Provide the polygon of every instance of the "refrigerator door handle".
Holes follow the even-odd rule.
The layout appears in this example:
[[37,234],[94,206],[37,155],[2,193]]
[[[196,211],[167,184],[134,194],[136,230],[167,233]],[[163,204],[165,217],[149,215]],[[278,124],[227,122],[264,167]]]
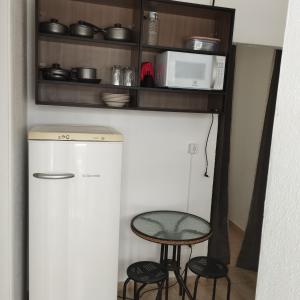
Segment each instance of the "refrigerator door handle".
[[36,178],[41,179],[52,179],[50,180],[69,179],[75,177],[75,174],[69,173],[58,173],[54,174],[48,173],[35,173],[32,175]]

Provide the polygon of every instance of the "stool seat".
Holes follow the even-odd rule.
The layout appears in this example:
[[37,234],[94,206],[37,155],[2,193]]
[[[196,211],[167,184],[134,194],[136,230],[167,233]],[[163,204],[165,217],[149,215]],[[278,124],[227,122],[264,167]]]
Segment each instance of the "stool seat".
[[136,282],[148,284],[157,283],[166,280],[166,279],[168,275],[167,271],[163,266],[158,263],[149,261],[142,261],[134,263],[127,268],[127,273],[128,277]]
[[192,259],[191,259],[188,264],[188,268],[194,273],[202,277],[204,277],[212,279],[216,279],[221,278],[226,276],[228,272],[228,268],[223,264],[215,259],[207,257],[196,257]]
[[[215,300],[216,294],[216,288],[217,280],[224,277],[227,281],[227,300],[230,300],[231,284],[230,278],[228,276],[228,268],[224,264],[213,258],[208,257],[204,256],[198,256],[200,257],[195,257],[188,262],[185,269],[184,280],[186,284],[187,276],[187,270],[190,269],[193,273],[197,275],[195,281],[194,289],[193,300],[196,300],[197,294],[198,285],[200,277],[204,277],[208,279],[213,279],[214,283],[213,288],[212,300]],[[182,299],[184,300],[185,294],[183,293]]]

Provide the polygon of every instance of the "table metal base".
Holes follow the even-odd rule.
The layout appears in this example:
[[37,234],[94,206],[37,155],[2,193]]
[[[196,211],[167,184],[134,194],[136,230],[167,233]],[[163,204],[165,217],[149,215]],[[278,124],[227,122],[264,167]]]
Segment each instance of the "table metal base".
[[[162,244],[161,246],[160,261],[161,264],[165,265],[168,271],[173,271],[175,275],[177,281],[179,285],[179,295],[182,296],[184,290],[187,297],[192,300],[193,298],[185,283],[183,278],[180,272],[181,249],[181,245],[176,245],[170,246],[170,247],[174,248],[172,250],[172,257],[170,260],[169,258],[169,245]],[[166,284],[165,293],[165,299],[168,300],[168,293],[169,279],[169,275],[168,277],[165,284]]]

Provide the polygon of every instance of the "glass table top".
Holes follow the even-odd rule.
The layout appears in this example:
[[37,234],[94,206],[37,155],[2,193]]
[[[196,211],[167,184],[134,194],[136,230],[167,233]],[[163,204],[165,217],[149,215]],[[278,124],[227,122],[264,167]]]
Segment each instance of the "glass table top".
[[132,230],[139,236],[143,238],[157,243],[176,244],[180,244],[184,245],[199,243],[208,239],[212,233],[210,225],[207,221],[198,216],[187,213],[175,211],[155,211],[143,213],[133,218],[131,225]]

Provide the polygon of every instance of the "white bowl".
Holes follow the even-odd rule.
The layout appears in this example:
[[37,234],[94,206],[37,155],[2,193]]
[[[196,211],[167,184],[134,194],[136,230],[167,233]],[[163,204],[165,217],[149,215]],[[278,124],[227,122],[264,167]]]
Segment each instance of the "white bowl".
[[128,99],[131,97],[128,95],[119,95],[117,96],[102,96],[102,99],[108,99],[112,100],[117,99]]
[[129,94],[123,93],[118,93],[120,94],[116,93],[102,93],[102,96],[105,97],[120,97],[125,96],[129,97]]
[[127,102],[131,99],[127,98],[102,98],[103,101],[110,101],[123,102],[126,101],[124,102],[128,101]]

